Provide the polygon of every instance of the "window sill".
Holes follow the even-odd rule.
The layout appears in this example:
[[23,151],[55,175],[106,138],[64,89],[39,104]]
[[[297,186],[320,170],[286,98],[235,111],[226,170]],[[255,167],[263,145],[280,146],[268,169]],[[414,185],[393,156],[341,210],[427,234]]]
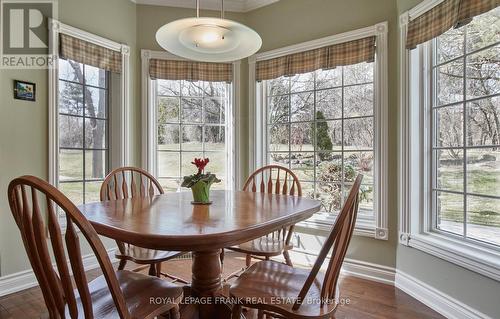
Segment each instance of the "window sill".
[[[326,236],[330,233],[335,221],[336,215],[331,214],[319,213],[306,220],[301,222],[296,225],[295,229],[297,232],[308,233],[318,235],[318,234]],[[356,226],[354,231],[354,235],[384,240],[388,239],[388,233],[386,229],[377,229],[374,219],[364,218],[358,218],[356,222]]]
[[421,233],[423,234],[410,235],[408,245],[412,247],[470,270],[481,274],[495,280],[500,281],[500,253],[499,251],[471,243],[468,243],[435,233]]

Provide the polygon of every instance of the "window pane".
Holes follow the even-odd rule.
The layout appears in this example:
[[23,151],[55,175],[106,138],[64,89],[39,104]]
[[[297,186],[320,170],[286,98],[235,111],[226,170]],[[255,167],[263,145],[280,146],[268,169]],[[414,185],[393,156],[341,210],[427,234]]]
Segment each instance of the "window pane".
[[85,101],[85,115],[90,117],[107,118],[107,92],[105,89],[101,89],[89,87],[88,86],[86,90]]
[[182,126],[182,150],[197,151],[202,151],[202,126],[188,125]]
[[107,160],[106,155],[107,151],[100,151],[95,150],[91,151],[85,151],[85,179],[104,179],[106,172],[106,166]]
[[316,92],[316,119],[334,119],[342,117],[342,88],[338,88],[336,89],[322,90]]
[[289,101],[290,97],[288,96],[274,96],[269,98],[269,106],[268,115],[269,123],[283,123],[289,121]]
[[498,58],[500,55],[500,46],[496,46],[479,52],[475,54],[468,56],[466,68],[467,72],[467,77],[466,81],[467,85],[467,99],[500,93],[500,59]]
[[158,137],[157,146],[158,150],[180,150],[180,126],[173,124],[168,124],[166,125],[157,125],[158,133]]
[[204,157],[209,158],[210,161],[206,169],[206,172],[209,172],[214,174],[220,179],[225,178],[226,174],[226,156],[225,152],[206,152],[204,156]]
[[85,118],[85,142],[87,148],[100,149],[107,148],[106,124],[106,120],[95,119],[91,119]]
[[435,150],[436,154],[436,160],[437,188],[445,190],[463,191],[464,181],[464,174],[463,151],[460,149],[447,149],[445,150]]
[[[302,196],[308,198],[315,198],[314,187],[314,183],[312,182],[299,181],[301,186],[302,192]],[[292,180],[289,180],[288,187],[289,188],[288,193],[290,193],[291,186],[292,184]],[[298,190],[297,189],[297,185],[294,185],[295,189],[294,190],[294,194],[297,194]]]
[[436,210],[437,216],[437,227],[438,229],[457,234],[458,235],[463,235],[464,231],[464,200],[463,195],[437,191],[435,195],[437,200]]
[[290,142],[292,151],[313,151],[312,139],[312,135],[313,123],[301,123],[291,124]]
[[183,96],[196,97],[202,97],[203,95],[203,85],[204,85],[202,81],[182,81],[181,84],[181,92]]
[[204,82],[205,84],[205,96],[212,97],[225,97],[226,95],[226,91],[227,83],[225,82]]
[[75,205],[79,205],[83,204],[83,183],[79,182],[65,182],[63,183],[59,183],[59,190],[71,200]]
[[289,125],[272,125],[269,129],[269,151],[289,151]]
[[181,190],[180,183],[181,185],[181,181],[178,179],[168,179],[160,178],[159,181],[160,185],[161,185],[165,192],[176,192]]
[[194,158],[202,158],[204,157],[202,152],[182,152],[181,155],[182,155],[181,168],[181,177],[197,173],[197,168],[192,164],[190,163],[194,161]]
[[219,98],[204,99],[204,115],[205,123],[211,123],[224,124],[225,120],[225,111],[224,100]]
[[309,121],[313,119],[314,107],[314,92],[307,92],[305,93],[291,94],[291,122],[298,121]]
[[343,71],[344,69],[344,85],[348,85],[360,83],[373,82],[373,63],[368,63],[364,62],[359,64],[344,66]]
[[100,200],[100,188],[102,184],[102,181],[97,181],[93,182],[86,182],[85,185],[85,201],[86,203],[99,202]]
[[59,59],[58,62],[58,71],[59,79],[67,80],[69,81],[81,83],[83,82],[82,76],[83,74],[83,65],[80,63],[63,59]]
[[157,81],[156,79],[157,85],[158,95],[161,96],[179,96],[180,94],[180,89],[181,81],[175,80],[166,80],[158,79]]
[[59,181],[72,180],[83,180],[83,152],[80,150],[75,150],[59,149]]
[[497,245],[500,245],[500,199],[494,199],[475,196],[467,196],[467,237]]
[[95,86],[103,88],[107,88],[106,77],[106,70],[97,68],[97,67],[92,66],[88,65],[85,65],[85,83],[88,85]]
[[373,117],[368,118],[348,119],[344,121],[344,144],[345,148],[349,150],[358,149],[369,149],[373,148],[374,131],[373,130]]
[[316,121],[316,137],[315,146],[318,151],[323,151],[340,150],[342,147],[342,120],[335,120],[333,121]]
[[182,98],[181,102],[182,110],[182,123],[193,123],[202,122],[202,98]]
[[204,126],[205,134],[204,132],[205,151],[225,151],[225,128],[222,126]]
[[83,103],[83,86],[79,84],[69,83],[70,82],[59,81],[59,100],[58,105],[60,114],[61,113],[79,115],[83,115],[84,104]]
[[456,105],[447,107],[439,108],[435,110],[436,132],[436,140],[435,144],[439,147],[457,147],[463,145],[463,105]]
[[301,181],[314,181],[315,174],[314,173],[314,152],[308,153],[291,153],[291,169],[297,176]]
[[494,145],[500,145],[500,97],[496,97],[488,98],[474,101],[467,104],[468,117],[467,130],[467,146]]
[[[318,165],[317,170],[316,184],[317,194],[322,203],[323,209],[327,212],[332,212],[337,211],[341,208],[342,196],[341,180],[342,178],[342,168],[341,159],[337,159],[330,161],[324,162]],[[335,158],[340,156],[333,155],[330,157]]]
[[336,68],[327,70],[318,70],[316,73],[316,88],[319,89],[329,88],[341,86],[342,82],[342,70],[341,66]]
[[179,102],[180,104],[179,98],[175,97],[158,97],[158,108],[157,121],[159,124],[168,123],[174,123],[179,122]]
[[[158,177],[175,177],[180,176],[180,153],[176,152],[164,152],[160,151],[158,154],[157,164],[158,172]],[[189,158],[185,158],[184,160],[189,163],[193,160]]]
[[311,73],[300,74],[293,76],[290,78],[291,84],[291,92],[297,92],[310,91],[314,90],[314,72],[309,72]]
[[268,161],[269,164],[273,164],[283,166],[288,168],[290,160],[289,159],[289,153],[268,153],[269,160]]
[[365,116],[373,115],[373,100],[374,96],[373,89],[373,84],[367,84],[365,85],[359,85],[347,87],[344,90],[344,117],[346,118],[350,117]]
[[441,105],[453,103],[458,102],[463,100],[463,62],[460,60],[456,61],[450,62],[437,68],[436,72],[437,100],[437,105]]
[[482,148],[478,149],[467,149],[467,192],[472,193],[486,195],[496,196],[500,197],[500,148]]
[[344,155],[344,173],[346,182],[353,182],[358,174],[364,174],[363,184],[373,184],[374,180],[373,170],[374,166],[374,152],[345,152]]
[[500,25],[498,22],[500,18],[500,8],[498,7],[492,10],[487,13],[474,17],[473,21],[466,25],[467,31],[467,49],[470,53],[470,51],[476,50],[500,41]]
[[[374,206],[374,188],[373,184],[362,184],[360,188],[359,197],[360,202],[359,205],[359,212],[360,214],[373,216]],[[345,195],[345,199],[347,199],[348,193]]]
[[465,28],[459,28],[457,29],[451,29],[438,37],[436,41],[437,45],[437,57],[438,63],[444,62],[449,60],[460,56],[464,54],[463,48],[464,42],[464,36]]
[[82,148],[83,146],[83,118],[63,115],[59,115],[59,147]]
[[268,95],[270,96],[286,94],[290,92],[290,77],[279,77],[281,78],[273,79],[268,81]]

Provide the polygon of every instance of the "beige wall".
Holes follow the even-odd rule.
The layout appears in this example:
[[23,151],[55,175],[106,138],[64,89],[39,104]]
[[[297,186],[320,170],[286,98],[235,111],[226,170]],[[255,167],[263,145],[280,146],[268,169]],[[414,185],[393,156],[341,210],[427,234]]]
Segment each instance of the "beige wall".
[[[25,174],[31,174],[47,179],[48,171],[48,75],[46,70],[8,70],[0,69],[0,153],[0,275],[3,276],[25,270],[30,268],[19,233],[9,210],[6,195],[9,181],[15,177]],[[139,133],[140,118],[138,85],[140,81],[137,73],[138,57],[136,46],[136,9],[134,4],[128,0],[59,0],[59,21],[113,40],[119,42],[127,43],[131,48],[131,92],[132,96],[131,109],[131,140],[132,164],[138,164],[139,154]],[[36,102],[27,102],[13,99],[13,79],[30,81],[36,83]]]

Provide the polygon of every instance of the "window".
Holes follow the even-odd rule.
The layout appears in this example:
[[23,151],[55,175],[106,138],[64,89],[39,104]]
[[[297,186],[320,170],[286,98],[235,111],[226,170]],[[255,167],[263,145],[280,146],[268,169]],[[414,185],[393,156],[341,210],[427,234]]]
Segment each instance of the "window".
[[400,169],[400,243],[415,248],[494,279],[500,281],[500,146],[499,142],[500,94],[500,63],[498,59],[500,48],[500,33],[493,26],[499,25],[500,7],[474,17],[468,24],[448,31],[410,50],[405,48],[408,25],[430,10],[435,9],[439,1],[425,1],[401,16],[401,57]]
[[211,160],[207,170],[217,175],[223,182],[212,185],[213,189],[231,189],[233,180],[230,169],[231,165],[232,149],[229,141],[230,131],[231,83],[219,82],[168,80],[159,80],[152,81],[155,90],[156,122],[156,131],[157,139],[155,147],[156,175],[166,191],[178,191],[182,182],[182,177],[194,173],[195,169],[191,163],[194,158],[207,157]]
[[430,166],[432,179],[432,228],[440,232],[468,240],[500,246],[500,60],[500,34],[494,26],[499,24],[500,8],[498,8],[475,18],[472,22],[461,28],[449,30],[432,41],[432,92],[431,113],[432,158]]
[[110,116],[109,97],[109,72],[98,68],[69,60],[59,59],[59,100],[58,104],[59,142],[59,166],[57,180],[60,190],[76,204],[80,204],[88,202],[99,201],[99,194],[100,186],[109,168],[109,120]]
[[266,81],[267,119],[267,162],[288,167],[298,175],[305,196],[322,200],[322,211],[330,213],[339,211],[358,173],[364,174],[360,198],[360,214],[367,218],[374,218],[373,200],[374,188],[374,63],[362,63],[328,70],[321,70],[289,77],[284,77]]

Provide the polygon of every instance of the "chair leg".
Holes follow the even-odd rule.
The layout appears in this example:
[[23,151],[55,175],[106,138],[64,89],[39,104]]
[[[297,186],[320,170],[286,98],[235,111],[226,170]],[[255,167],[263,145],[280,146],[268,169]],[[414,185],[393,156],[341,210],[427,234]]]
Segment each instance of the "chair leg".
[[258,309],[258,312],[257,319],[264,319],[264,311],[262,309]]
[[179,307],[177,304],[175,307],[171,309],[169,315],[170,315],[170,319],[180,319],[180,314]]
[[156,277],[160,278],[161,277],[161,273],[162,263],[160,262],[161,263],[157,263],[155,267],[156,269]]
[[156,276],[156,268],[155,264],[150,264],[149,270],[148,274],[151,276]]
[[293,267],[293,265],[289,254],[287,250],[284,250],[283,253],[283,255],[285,259],[286,264],[291,267]]
[[123,270],[125,268],[127,261],[128,260],[122,259],[119,261],[118,270]]
[[242,311],[242,306],[240,305],[234,305],[232,310],[232,314],[231,318],[234,319],[241,319]]
[[221,270],[223,270],[225,254],[225,252],[224,248],[221,249],[220,258],[221,266]]
[[253,257],[249,254],[247,254],[246,257],[246,266],[247,268],[250,267],[252,258]]

